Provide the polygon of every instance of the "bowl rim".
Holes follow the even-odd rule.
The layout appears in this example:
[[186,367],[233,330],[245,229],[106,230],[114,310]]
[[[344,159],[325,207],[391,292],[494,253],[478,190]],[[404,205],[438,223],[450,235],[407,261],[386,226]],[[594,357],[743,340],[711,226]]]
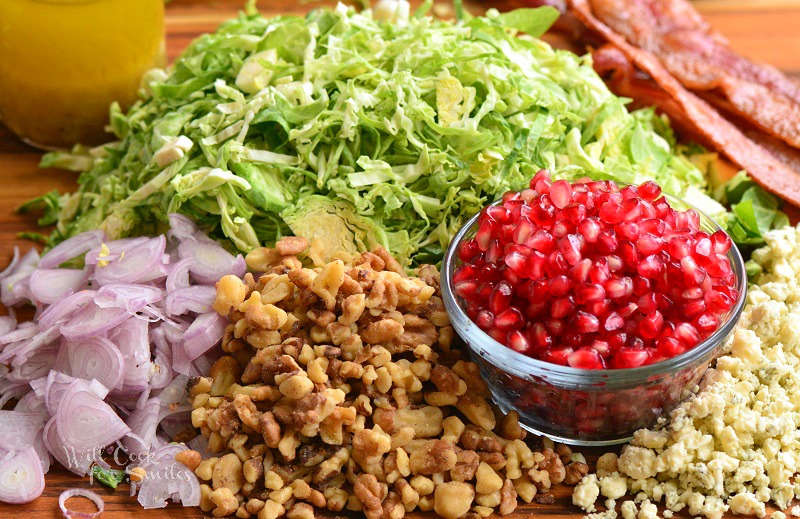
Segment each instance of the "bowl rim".
[[[674,357],[654,363],[634,368],[606,369],[596,370],[570,367],[533,358],[518,352],[496,341],[473,322],[466,314],[453,290],[452,277],[458,262],[457,255],[458,247],[470,233],[485,208],[483,208],[463,225],[450,242],[442,262],[441,271],[441,286],[443,301],[454,328],[475,355],[483,357],[498,368],[525,379],[540,376],[557,379],[564,383],[582,386],[593,385],[608,389],[609,385],[629,385],[642,382],[652,378],[671,374],[710,358],[724,342],[738,322],[746,300],[747,278],[743,257],[733,241],[727,255],[731,263],[736,279],[736,287],[739,294],[725,321],[707,338],[690,350]],[[673,195],[662,192],[660,196],[664,196],[674,209],[676,203],[685,210],[693,210],[699,214],[701,229],[708,228],[713,232],[723,229],[712,219],[693,205]],[[496,205],[502,202],[501,198],[489,205]],[[618,187],[627,185],[615,182]]]

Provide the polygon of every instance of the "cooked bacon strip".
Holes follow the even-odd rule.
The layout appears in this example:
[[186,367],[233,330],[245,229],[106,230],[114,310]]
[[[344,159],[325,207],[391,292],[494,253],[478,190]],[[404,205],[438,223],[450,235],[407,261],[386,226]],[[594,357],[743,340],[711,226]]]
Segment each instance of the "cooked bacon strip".
[[[615,94],[633,99],[632,107],[637,108],[654,106],[670,117],[672,125],[680,134],[689,139],[713,148],[715,144],[698,132],[679,103],[668,94],[647,75],[635,69],[625,54],[619,49],[611,44],[606,44],[592,51],[593,66]],[[749,128],[745,121],[740,126],[748,138],[764,148],[787,167],[800,173],[800,151],[789,146],[780,140],[765,134],[757,129]]]
[[746,119],[767,133],[780,138],[792,146],[800,147],[800,83],[789,78],[773,67],[753,63],[732,50],[723,36],[713,30],[694,8],[685,0],[590,0],[592,11],[597,18],[634,45],[656,56],[671,74],[692,90],[713,91],[713,95],[705,98],[724,109]]
[[658,84],[681,108],[686,120],[704,140],[740,167],[747,170],[758,183],[768,190],[779,195],[795,204],[800,206],[800,172],[790,169],[761,147],[748,138],[735,126],[723,117],[707,103],[685,89],[663,66],[652,54],[628,44],[625,39],[593,16],[587,0],[571,0],[571,11],[588,27],[616,46],[639,68],[651,76]]

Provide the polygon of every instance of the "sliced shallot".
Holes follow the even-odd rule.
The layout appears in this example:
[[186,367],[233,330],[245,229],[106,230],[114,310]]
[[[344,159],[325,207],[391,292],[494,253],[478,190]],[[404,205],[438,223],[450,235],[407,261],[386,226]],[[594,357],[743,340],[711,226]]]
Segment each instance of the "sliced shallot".
[[[94,519],[100,516],[104,510],[104,501],[100,496],[91,490],[79,488],[74,488],[63,491],[60,495],[58,503],[64,519]],[[66,505],[66,501],[73,497],[83,497],[92,501],[97,508],[97,512],[88,513],[69,510]]]
[[39,497],[43,491],[45,483],[44,474],[39,456],[32,446],[28,446],[0,459],[0,501],[13,504],[27,503]]

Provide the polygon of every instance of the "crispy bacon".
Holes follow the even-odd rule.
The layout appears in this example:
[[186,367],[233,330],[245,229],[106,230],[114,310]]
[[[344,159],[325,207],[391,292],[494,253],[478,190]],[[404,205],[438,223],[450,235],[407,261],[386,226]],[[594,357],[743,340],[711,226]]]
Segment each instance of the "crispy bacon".
[[653,78],[663,92],[672,99],[671,114],[679,125],[690,127],[706,143],[723,154],[740,167],[747,170],[757,182],[770,191],[779,195],[795,204],[800,206],[800,171],[796,171],[787,166],[762,147],[746,136],[733,124],[727,120],[706,102],[684,88],[681,83],[670,74],[656,57],[646,51],[629,44],[624,37],[616,33],[593,15],[587,0],[570,0],[571,12],[583,23],[621,51],[633,65]]
[[789,78],[773,67],[754,63],[734,52],[722,35],[714,31],[693,7],[685,0],[589,0],[594,16],[633,45],[650,53],[659,59],[666,69],[687,88],[705,93],[702,97],[723,110],[744,118],[765,132],[781,139],[795,147],[800,147],[800,83]]

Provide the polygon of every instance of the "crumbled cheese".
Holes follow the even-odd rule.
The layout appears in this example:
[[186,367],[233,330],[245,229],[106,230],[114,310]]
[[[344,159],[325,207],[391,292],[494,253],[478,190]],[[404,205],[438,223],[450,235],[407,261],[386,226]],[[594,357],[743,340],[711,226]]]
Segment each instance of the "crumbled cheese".
[[[708,371],[696,396],[680,405],[654,429],[637,431],[630,445],[626,446],[619,457],[603,456],[598,464],[599,486],[604,496],[616,495],[616,481],[612,484],[613,467],[626,478],[627,492],[648,509],[638,515],[649,516],[648,500],[661,503],[672,513],[684,510],[693,516],[718,519],[726,512],[764,517],[768,501],[785,511],[800,494],[800,480],[792,482],[800,471],[800,312],[800,226],[768,232],[766,246],[754,252],[752,258],[761,265],[762,272],[748,289],[747,300],[740,322],[726,344],[713,369]],[[635,501],[622,502],[622,519],[633,519],[637,514]],[[800,507],[794,505],[789,512],[800,517]],[[785,519],[785,515],[773,515],[770,519]]]
[[637,513],[637,508],[636,504],[632,501],[629,500],[622,503],[620,509],[623,519],[636,519]]
[[770,515],[770,519],[786,519],[786,514],[780,511],[775,511]]
[[627,493],[628,487],[626,478],[622,476],[617,472],[604,476],[600,476],[599,481],[599,487],[602,495],[607,498],[616,500],[622,497]]
[[593,474],[584,477],[573,490],[572,499],[573,504],[588,512],[593,512],[595,508],[594,504],[599,496],[600,492],[597,476]]
[[657,506],[648,500],[644,500],[641,505],[636,519],[658,519],[658,510]]

